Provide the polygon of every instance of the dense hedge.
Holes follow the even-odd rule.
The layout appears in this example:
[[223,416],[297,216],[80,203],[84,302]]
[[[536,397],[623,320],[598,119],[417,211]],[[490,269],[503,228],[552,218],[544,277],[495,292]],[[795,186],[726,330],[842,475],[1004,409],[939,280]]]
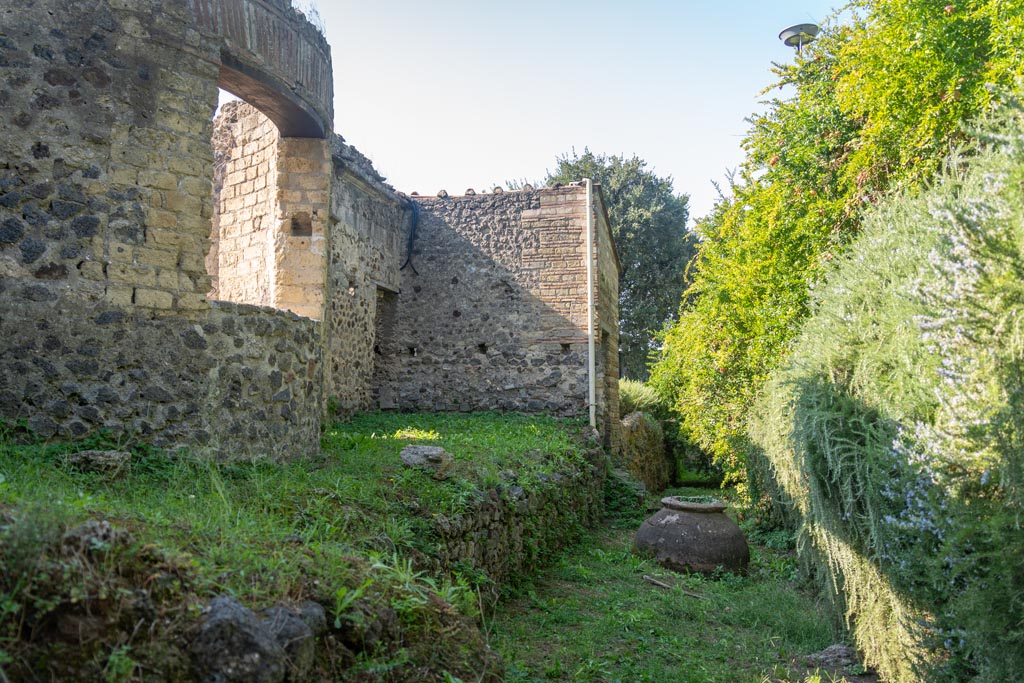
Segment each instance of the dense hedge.
[[811,291],[829,265],[859,233],[863,212],[892,191],[914,192],[935,175],[952,144],[963,140],[960,124],[988,110],[992,98],[988,84],[1011,86],[1024,72],[1024,4],[1016,0],[968,0],[947,5],[930,0],[855,0],[841,21],[827,21],[820,37],[791,64],[777,67],[778,85],[793,96],[770,101],[766,114],[755,117],[744,141],[747,158],[732,181],[731,192],[696,229],[701,239],[693,280],[677,323],[667,332],[661,359],[653,369],[651,380],[677,411],[683,434],[713,455],[730,479],[741,482],[746,478],[744,425],[752,402],[771,373],[787,357],[789,345],[810,313]]
[[1007,681],[1024,679],[1024,406],[1024,108],[1016,102],[978,134],[984,145],[955,161],[941,183],[918,198],[893,197],[870,214],[864,231],[819,289],[814,314],[751,413],[750,438],[778,486],[778,497],[801,527],[803,555],[815,565],[836,605],[844,611],[858,646],[887,681]]

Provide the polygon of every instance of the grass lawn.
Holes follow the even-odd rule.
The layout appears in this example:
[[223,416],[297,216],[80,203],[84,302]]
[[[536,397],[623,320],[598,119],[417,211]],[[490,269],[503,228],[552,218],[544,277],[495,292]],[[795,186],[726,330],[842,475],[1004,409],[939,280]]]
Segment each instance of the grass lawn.
[[[641,518],[623,518],[594,533],[588,541],[562,555],[557,564],[505,601],[489,626],[491,643],[506,657],[508,683],[538,683],[550,681],[648,683],[746,683],[768,681],[840,681],[841,676],[809,670],[799,658],[822,650],[835,642],[831,624],[803,588],[792,553],[753,545],[751,569],[747,576],[725,575],[715,578],[676,574],[630,552],[632,536]],[[708,489],[679,489],[672,495],[707,495]],[[671,586],[667,589],[646,581],[645,576]]]

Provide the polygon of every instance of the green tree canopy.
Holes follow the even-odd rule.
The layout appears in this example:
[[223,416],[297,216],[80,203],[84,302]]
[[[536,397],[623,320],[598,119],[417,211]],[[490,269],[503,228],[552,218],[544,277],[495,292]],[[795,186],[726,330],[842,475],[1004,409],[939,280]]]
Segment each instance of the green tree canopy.
[[582,155],[573,152],[559,158],[557,168],[547,176],[546,183],[568,183],[588,177],[601,186],[623,268],[619,301],[621,369],[625,376],[644,381],[648,376],[648,357],[653,347],[652,341],[677,312],[682,294],[686,287],[685,276],[687,265],[696,251],[696,242],[686,228],[688,217],[688,195],[675,195],[671,178],[658,176],[648,169],[645,161],[637,157],[596,155],[586,148]]
[[969,0],[947,5],[929,0],[853,0],[845,25],[826,24],[817,41],[806,47],[793,64],[777,66],[778,86],[796,90],[791,98],[771,100],[766,114],[755,117],[744,141],[747,157],[736,177],[731,194],[696,228],[702,239],[685,311],[667,335],[664,355],[652,372],[652,381],[676,408],[684,434],[706,449],[735,481],[745,479],[746,424],[750,406],[769,376],[787,354],[790,343],[811,311],[811,291],[827,265],[858,234],[864,210],[900,187],[912,195],[932,178],[952,146],[963,139],[960,125],[990,108],[992,84],[1009,87],[1024,71],[1024,4],[1017,0]]

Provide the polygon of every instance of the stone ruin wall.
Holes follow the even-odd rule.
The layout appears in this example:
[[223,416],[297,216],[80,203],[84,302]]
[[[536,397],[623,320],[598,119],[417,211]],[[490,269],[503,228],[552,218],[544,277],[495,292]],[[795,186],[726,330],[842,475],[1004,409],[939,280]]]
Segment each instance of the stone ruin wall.
[[318,324],[282,311],[206,301],[210,283],[204,259],[210,231],[213,158],[210,145],[223,38],[197,30],[192,6],[185,2],[52,2],[11,4],[0,12],[0,197],[0,417],[26,425],[42,437],[72,438],[101,428],[130,433],[162,446],[204,445],[228,457],[247,455],[289,456],[309,451],[318,442],[322,393],[321,333]]
[[368,160],[339,138],[335,138],[332,153],[334,172],[331,201],[331,235],[328,259],[328,288],[331,293],[325,313],[326,357],[325,391],[332,411],[342,416],[374,408],[371,384],[375,365],[376,325],[382,294],[395,298],[400,288],[399,271],[409,224],[408,203],[393,191],[373,169]]
[[[586,191],[583,186],[441,198],[414,197],[420,212],[411,265],[402,271],[401,294],[392,301],[379,322],[381,330],[374,383],[375,395],[380,408],[407,410],[522,410],[577,417],[587,413]],[[618,265],[600,205],[600,195],[595,193],[595,233],[606,235],[594,243],[606,271],[598,281],[596,328],[608,330],[609,357],[598,362],[598,404],[617,397],[617,297]],[[617,402],[605,421],[610,435],[618,420]]]
[[[428,201],[419,197],[419,232],[411,267],[400,271],[413,212],[411,202],[386,185],[364,157],[337,136],[294,138],[328,128],[330,84],[302,83],[295,55],[329,55],[321,37],[283,0],[140,0],[136,2],[51,0],[0,10],[0,268],[0,419],[26,425],[40,437],[73,438],[104,428],[165,447],[198,446],[222,457],[294,457],[318,448],[320,421],[327,404],[343,415],[374,407],[437,410],[502,409],[586,414],[586,356],[581,187]],[[236,24],[242,16],[255,17],[268,26],[268,12],[288,49],[280,69],[272,55],[238,52],[248,32]],[[242,103],[213,130],[218,85],[244,88],[271,120]],[[615,276],[600,280],[602,325],[614,332]],[[615,359],[608,357],[599,402],[612,395]],[[599,238],[599,260],[615,252]]]
[[[597,375],[596,408],[598,428],[604,439],[604,445],[616,453],[621,452],[621,428],[619,408],[619,320],[618,315],[620,262],[618,258],[611,227],[602,200],[595,210],[595,238],[594,242],[597,288],[595,295],[597,316],[595,322],[595,342]],[[595,193],[600,193],[600,188],[595,185]]]
[[273,123],[256,109],[238,102],[230,102],[214,122],[213,151],[215,159],[211,246],[207,256],[207,269],[211,277],[210,299],[257,305],[272,305],[272,272],[274,235],[278,228],[276,193],[278,132]]

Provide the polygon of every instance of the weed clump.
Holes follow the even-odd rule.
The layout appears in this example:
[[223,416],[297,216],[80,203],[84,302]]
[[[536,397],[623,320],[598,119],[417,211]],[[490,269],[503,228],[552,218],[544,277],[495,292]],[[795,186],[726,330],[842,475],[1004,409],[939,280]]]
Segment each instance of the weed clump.
[[0,555],[5,569],[0,574],[0,660],[13,680],[34,680],[40,677],[56,680],[130,680],[143,659],[166,681],[181,680],[186,672],[178,657],[161,656],[179,641],[195,611],[194,570],[187,558],[170,556],[152,545],[138,543],[132,534],[104,520],[91,519],[77,524],[69,511],[59,508],[4,508],[0,513]]

